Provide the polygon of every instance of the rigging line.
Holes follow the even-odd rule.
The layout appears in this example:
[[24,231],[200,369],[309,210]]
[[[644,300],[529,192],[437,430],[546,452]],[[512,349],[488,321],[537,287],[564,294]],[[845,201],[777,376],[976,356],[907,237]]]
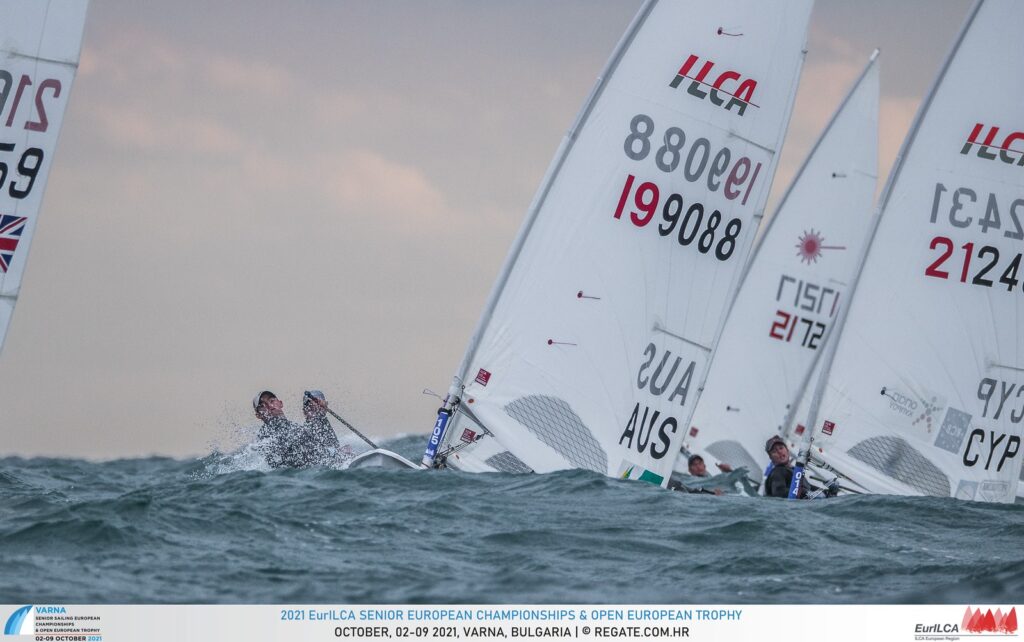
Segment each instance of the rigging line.
[[822,470],[826,470],[833,475],[845,479],[862,488],[866,488],[865,486],[841,471],[834,468],[823,460],[817,458],[813,452],[809,452],[809,464],[815,468],[811,470],[820,475]]
[[16,51],[7,52],[11,58],[18,58],[32,60],[38,62],[44,62],[77,69],[79,66],[79,62],[56,59],[45,58],[28,54],[21,53]]
[[655,323],[653,327],[653,331],[662,333],[680,340],[690,345],[692,345],[708,353],[711,353],[711,348],[697,342],[688,339],[678,334],[672,332],[658,323]]
[[967,143],[968,142],[973,145],[976,144],[986,150],[989,149],[997,149],[1008,152],[1020,154],[1024,154],[1024,150],[1019,150],[1008,147],[1002,147],[994,145],[986,145],[967,139]]
[[730,128],[727,133],[729,137],[738,139],[766,152],[773,157],[777,151],[746,137],[741,135]]
[[1024,367],[1020,367],[1006,364],[1001,364],[993,362],[989,362],[989,366],[992,368],[998,368],[1011,370],[1024,372]]

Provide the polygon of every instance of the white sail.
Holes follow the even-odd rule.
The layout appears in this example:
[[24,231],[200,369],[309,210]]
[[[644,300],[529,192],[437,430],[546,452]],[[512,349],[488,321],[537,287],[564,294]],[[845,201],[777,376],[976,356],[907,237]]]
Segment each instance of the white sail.
[[[736,467],[744,466],[759,483],[768,458],[763,445],[771,435],[782,434],[792,427],[784,425],[808,384],[812,372],[855,275],[869,229],[877,177],[879,78],[876,51],[810,152],[764,231],[754,252],[727,321],[685,444],[687,450]],[[686,470],[682,457],[676,467]]]
[[19,293],[30,245],[38,219],[41,203],[78,62],[88,0],[8,0],[0,4],[0,350],[3,344]]
[[879,220],[826,371],[812,407],[813,456],[859,490],[876,493],[947,496],[984,501],[1013,501],[1021,469],[1021,429],[1024,418],[1024,271],[1020,270],[1024,243],[1024,42],[1017,33],[1024,22],[1024,4],[1013,0],[978,1],[914,122],[882,197]]
[[[551,166],[509,256],[449,394],[461,397],[461,410],[447,432],[455,445],[471,431],[484,438],[449,457],[448,462],[465,469],[550,471],[574,467],[666,484],[767,198],[799,78],[811,2],[745,0],[716,3],[653,0],[645,4],[624,37]],[[445,423],[440,419],[425,460]]]

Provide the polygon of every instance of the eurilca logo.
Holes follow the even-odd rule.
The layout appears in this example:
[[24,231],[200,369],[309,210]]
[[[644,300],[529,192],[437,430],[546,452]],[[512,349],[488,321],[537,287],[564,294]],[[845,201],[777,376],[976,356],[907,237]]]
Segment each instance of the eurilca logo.
[[1015,607],[1012,607],[1008,613],[1004,615],[998,607],[994,614],[990,607],[984,614],[980,608],[973,610],[968,606],[964,615],[962,625],[963,630],[972,633],[1000,633],[1011,634],[1017,632],[1017,619]]
[[[730,112],[735,105],[739,115],[743,116],[748,105],[759,107],[751,101],[757,84],[753,79],[744,79],[740,73],[732,70],[721,71],[712,83],[709,78],[716,63],[708,59],[694,75],[690,75],[699,59],[697,55],[691,54],[679,69],[669,87],[678,88],[684,79],[691,80],[686,93],[701,99],[708,98],[712,103]],[[735,88],[731,90],[724,85],[728,82],[736,82]],[[719,94],[730,96],[728,102]],[[705,91],[702,87],[709,88]]]

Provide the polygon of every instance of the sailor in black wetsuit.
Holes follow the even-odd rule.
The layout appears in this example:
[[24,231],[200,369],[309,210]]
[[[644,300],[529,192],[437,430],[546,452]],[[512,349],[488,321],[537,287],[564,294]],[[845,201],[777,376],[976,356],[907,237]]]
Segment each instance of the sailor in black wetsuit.
[[[764,494],[768,497],[777,497],[788,498],[793,478],[793,465],[787,445],[781,437],[774,435],[766,443],[765,448],[770,457],[771,461],[765,472],[765,483]],[[825,488],[821,489],[811,484],[805,475],[801,484],[798,499],[808,499],[808,492],[813,490],[812,497],[823,498],[834,497],[839,491],[838,483],[834,480],[826,484]]]
[[328,465],[349,459],[353,454],[351,447],[341,445],[337,436],[327,417],[327,402],[323,392],[318,390],[304,391],[303,404],[303,411],[306,419],[305,426],[309,434],[311,455],[319,465]]
[[788,497],[793,475],[792,465],[788,448],[783,439],[777,435],[773,435],[766,443],[765,450],[769,455],[771,462],[765,471],[764,494],[768,497]]
[[310,428],[292,423],[284,415],[283,404],[274,393],[264,390],[253,398],[254,413],[264,423],[259,429],[258,436],[266,459],[271,468],[300,468],[316,464],[316,453]]

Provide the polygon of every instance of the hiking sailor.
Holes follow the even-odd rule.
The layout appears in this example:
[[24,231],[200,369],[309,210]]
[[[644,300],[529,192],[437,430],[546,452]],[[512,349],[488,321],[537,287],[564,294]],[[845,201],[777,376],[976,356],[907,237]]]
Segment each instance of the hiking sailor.
[[[701,455],[697,454],[691,454],[687,460],[689,474],[696,478],[709,479],[713,476],[707,470],[706,465]],[[702,487],[695,487],[686,489],[692,493],[705,493],[709,494],[722,495],[724,492],[722,488],[716,487],[710,489]],[[717,465],[722,472],[727,473],[733,470],[731,466],[727,464],[719,463]]]
[[260,447],[270,468],[300,468],[318,465],[330,465],[336,462],[340,456],[348,454],[340,446],[337,438],[323,414],[327,406],[322,392],[312,391],[320,395],[311,399],[306,424],[298,425],[288,420],[284,414],[283,403],[272,391],[264,390],[253,398],[254,413],[263,423],[258,432]]
[[[779,435],[774,435],[766,441],[765,449],[772,461],[765,470],[764,495],[768,497],[778,497],[785,498],[789,497],[794,471],[789,449],[784,440]],[[810,484],[805,474],[800,485],[798,499],[808,499],[808,491],[815,491],[811,497],[833,497],[838,493],[839,487],[835,480],[826,484],[825,489],[820,489]]]
[[302,428],[289,421],[284,414],[282,401],[271,391],[265,390],[257,394],[253,399],[254,414],[264,423],[259,428],[257,436],[268,464],[271,468],[300,467],[304,465],[305,459],[300,447],[304,441],[301,434]]
[[770,463],[765,471],[764,495],[768,497],[777,497],[786,498],[789,493],[793,475],[792,464],[788,447],[783,439],[779,435],[774,435],[766,441],[765,449],[770,458]]
[[315,459],[317,463],[330,463],[351,458],[354,454],[352,449],[349,445],[342,446],[336,434],[327,417],[327,402],[323,392],[319,390],[306,390],[303,396],[303,411],[305,418],[305,427],[309,433],[311,454]]

